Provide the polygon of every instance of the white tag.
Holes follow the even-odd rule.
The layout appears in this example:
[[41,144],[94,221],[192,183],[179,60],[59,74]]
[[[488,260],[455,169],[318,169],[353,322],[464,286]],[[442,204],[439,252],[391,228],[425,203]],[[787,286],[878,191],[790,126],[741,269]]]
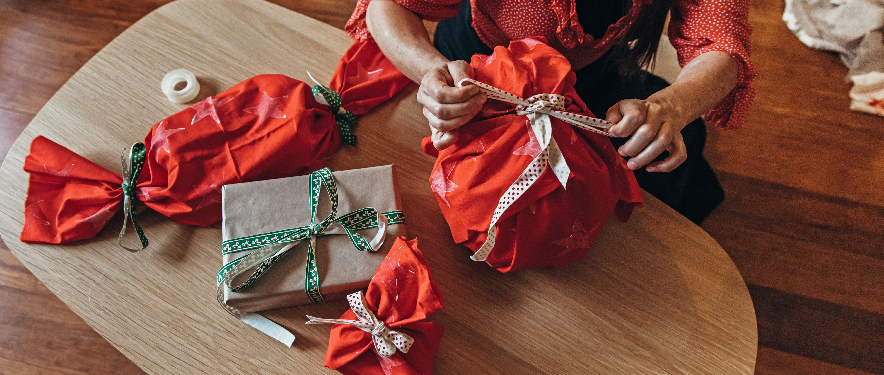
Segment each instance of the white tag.
[[290,348],[295,340],[295,336],[286,329],[274,322],[260,315],[253,313],[248,313],[243,316],[241,320],[245,323],[273,338]]

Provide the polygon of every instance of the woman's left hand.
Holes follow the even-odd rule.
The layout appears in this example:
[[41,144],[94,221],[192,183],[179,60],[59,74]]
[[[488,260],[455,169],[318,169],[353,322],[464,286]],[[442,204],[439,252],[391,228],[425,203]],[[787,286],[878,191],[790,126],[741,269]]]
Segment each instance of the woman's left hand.
[[[658,92],[646,100],[632,99],[623,100],[617,103],[607,111],[606,120],[615,124],[608,131],[611,136],[618,137],[630,137],[630,139],[617,150],[622,157],[631,157],[626,164],[632,171],[645,166],[648,172],[668,172],[673,170],[684,162],[687,158],[686,147],[680,131],[689,123],[691,119],[685,119],[672,103]],[[668,150],[669,154],[664,160],[653,162],[664,151]]]

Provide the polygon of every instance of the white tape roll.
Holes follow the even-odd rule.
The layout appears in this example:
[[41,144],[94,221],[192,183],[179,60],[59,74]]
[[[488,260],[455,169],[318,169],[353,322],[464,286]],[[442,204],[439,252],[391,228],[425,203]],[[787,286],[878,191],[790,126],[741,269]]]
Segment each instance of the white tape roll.
[[[161,85],[161,89],[170,101],[181,104],[191,101],[198,95],[200,88],[199,83],[193,73],[186,69],[177,69],[167,73],[162,80]],[[174,88],[181,83],[186,83],[185,87],[178,90]]]

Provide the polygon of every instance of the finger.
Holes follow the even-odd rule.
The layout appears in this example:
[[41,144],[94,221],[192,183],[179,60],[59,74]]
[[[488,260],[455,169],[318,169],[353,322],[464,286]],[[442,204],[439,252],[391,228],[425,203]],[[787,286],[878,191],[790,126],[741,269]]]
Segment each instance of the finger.
[[621,119],[614,124],[609,130],[609,134],[616,137],[625,137],[634,133],[640,126],[646,122],[647,106],[644,101],[638,100],[623,100],[617,104],[620,113]]
[[643,167],[651,162],[666,150],[670,148],[675,136],[673,130],[669,125],[664,125],[649,144],[645,147],[636,155],[626,163],[629,168],[634,170]]
[[646,169],[650,172],[669,172],[675,169],[687,160],[686,146],[681,134],[679,132],[675,138],[667,149],[670,154],[667,158],[662,161],[653,162],[648,165]]
[[475,113],[471,113],[449,119],[440,119],[426,108],[423,108],[423,114],[427,119],[430,126],[440,131],[445,132],[451,131],[458,128],[471,120],[475,115]]
[[466,61],[460,60],[448,62],[448,70],[453,80],[454,85],[455,85],[462,80],[468,78],[474,78],[475,76],[474,72],[472,68]]
[[431,136],[432,142],[434,146],[437,150],[443,150],[449,147],[454,144],[457,140],[459,132],[457,129],[453,130],[449,132],[442,132],[435,129],[431,128]]
[[449,120],[466,116],[467,118],[471,118],[479,112],[487,100],[486,96],[483,93],[470,98],[465,102],[461,103],[449,104],[435,103],[425,104],[424,107],[437,118],[441,120]]
[[610,122],[615,124],[619,122],[623,117],[620,110],[620,101],[609,108],[606,114],[606,121]]

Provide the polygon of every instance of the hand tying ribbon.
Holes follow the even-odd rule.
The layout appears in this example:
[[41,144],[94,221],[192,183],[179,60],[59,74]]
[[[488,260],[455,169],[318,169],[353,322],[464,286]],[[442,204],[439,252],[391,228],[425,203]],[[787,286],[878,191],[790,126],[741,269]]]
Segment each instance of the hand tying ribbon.
[[368,309],[362,290],[346,296],[351,308],[359,320],[333,319],[326,319],[314,317],[308,315],[309,320],[304,324],[349,324],[371,334],[375,350],[380,357],[387,358],[393,355],[397,348],[403,353],[407,353],[415,340],[405,333],[391,330]]
[[329,106],[335,114],[336,122],[338,126],[344,143],[355,147],[357,139],[353,129],[357,121],[356,115],[342,108],[341,95],[328,87],[320,83],[307,71],[308,76],[317,84],[311,88],[315,98],[318,102]]
[[[317,236],[336,234],[325,232],[333,223],[339,223],[357,250],[374,252],[384,242],[387,224],[404,224],[404,214],[400,211],[380,213],[374,208],[369,207],[356,210],[337,218],[338,195],[334,176],[327,167],[309,174],[309,196],[311,209],[310,224],[296,228],[227,240],[222,243],[222,254],[257,249],[256,251],[227,263],[218,271],[216,296],[220,304],[230,313],[238,318],[243,315],[234,308],[224,303],[224,286],[235,292],[247,288],[259,279],[262,275],[300,242],[308,238],[305,291],[312,302],[317,303],[324,301],[319,289],[320,284],[318,270],[315,257],[315,242]],[[331,204],[331,213],[321,221],[317,221],[317,214],[320,192],[324,186]],[[247,281],[235,286],[231,286],[232,280],[254,267],[255,269]],[[373,228],[378,228],[378,232],[370,242],[355,231]]]
[[[124,217],[124,223],[118,238],[118,245],[131,252],[137,252],[142,250],[147,247],[149,243],[144,234],[142,229],[138,224],[136,220],[136,204],[137,200],[135,189],[138,177],[143,167],[146,154],[146,146],[142,143],[138,142],[129,147],[128,158],[125,147],[121,153],[122,177],[123,177],[122,188],[124,195],[123,209]],[[131,220],[141,243],[141,249],[130,248],[122,244],[122,240],[125,235],[129,218]]]
[[567,97],[553,94],[538,94],[524,99],[489,85],[466,77],[457,83],[461,87],[468,84],[476,85],[488,98],[516,105],[516,114],[527,116],[532,130],[536,136],[542,150],[516,180],[506,191],[497,204],[490,223],[486,241],[471,258],[476,261],[485,261],[493,248],[495,243],[497,222],[508,208],[531,186],[538,180],[549,164],[555,176],[565,189],[571,172],[552,134],[552,123],[550,117],[554,117],[578,128],[608,136],[607,131],[613,124],[600,119],[564,111]]

